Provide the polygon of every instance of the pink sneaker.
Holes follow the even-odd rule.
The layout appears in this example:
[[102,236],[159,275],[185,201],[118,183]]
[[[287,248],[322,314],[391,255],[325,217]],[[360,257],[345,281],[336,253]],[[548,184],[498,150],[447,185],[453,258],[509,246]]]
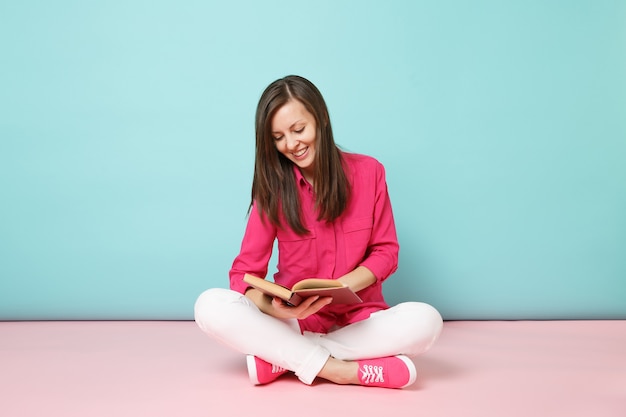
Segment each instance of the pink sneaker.
[[416,369],[412,361],[407,357],[402,354],[397,356],[358,361],[359,367],[359,378],[361,385],[368,386],[391,388],[404,388],[414,383],[416,379]]
[[255,385],[259,385],[266,384],[275,380],[282,375],[288,372],[288,370],[269,363],[253,355],[247,355],[247,364],[250,381]]

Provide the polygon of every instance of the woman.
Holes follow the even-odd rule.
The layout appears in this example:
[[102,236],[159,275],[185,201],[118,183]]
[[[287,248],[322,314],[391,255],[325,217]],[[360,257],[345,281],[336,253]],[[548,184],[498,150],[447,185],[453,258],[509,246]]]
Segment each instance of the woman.
[[[256,113],[256,153],[250,212],[240,251],[230,270],[230,289],[209,289],[199,297],[195,306],[196,322],[205,333],[247,355],[250,380],[256,384],[269,383],[290,370],[303,382],[310,385],[318,377],[340,384],[355,384],[401,389],[412,384],[416,377],[415,365],[408,357],[428,351],[442,330],[442,318],[434,308],[424,303],[408,302],[389,307],[382,295],[382,282],[396,270],[399,249],[383,166],[371,157],[343,152],[335,145],[328,111],[322,95],[310,81],[298,76],[289,76],[271,83],[261,96]],[[243,282],[243,275],[266,276],[275,239],[278,239],[278,263],[274,281],[289,288],[299,280],[313,277],[339,280],[357,293],[364,303],[348,305],[330,304],[331,298],[310,297],[296,307],[290,306],[278,299],[273,299]]]

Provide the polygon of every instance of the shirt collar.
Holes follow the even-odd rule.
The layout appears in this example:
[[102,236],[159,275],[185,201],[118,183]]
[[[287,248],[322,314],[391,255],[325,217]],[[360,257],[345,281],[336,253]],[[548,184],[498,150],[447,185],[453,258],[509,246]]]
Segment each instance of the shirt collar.
[[296,180],[297,183],[299,187],[303,188],[311,192],[313,191],[312,188],[311,184],[305,179],[302,173],[298,167],[294,164],[293,167],[294,172]]

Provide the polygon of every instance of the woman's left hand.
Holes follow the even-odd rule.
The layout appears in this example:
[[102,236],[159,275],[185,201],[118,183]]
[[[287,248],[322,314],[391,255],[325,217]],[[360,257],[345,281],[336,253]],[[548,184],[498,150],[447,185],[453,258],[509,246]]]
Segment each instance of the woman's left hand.
[[332,297],[326,297],[312,296],[305,299],[297,306],[290,306],[286,304],[279,298],[273,298],[272,303],[272,311],[271,315],[274,317],[284,319],[304,319],[313,314],[317,313],[322,308],[329,304],[332,300]]

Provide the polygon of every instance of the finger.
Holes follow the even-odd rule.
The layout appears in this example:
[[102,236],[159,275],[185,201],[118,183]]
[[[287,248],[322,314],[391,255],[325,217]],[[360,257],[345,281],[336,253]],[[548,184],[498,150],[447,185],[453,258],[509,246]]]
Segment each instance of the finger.
[[327,305],[331,303],[333,299],[331,296],[325,296],[327,297],[322,297],[317,300],[315,304],[319,304],[319,305],[323,306]]
[[305,310],[308,308],[320,298],[318,295],[314,296],[308,297],[301,302],[298,306],[298,309],[301,310]]
[[305,318],[311,315],[317,313],[321,309],[332,302],[332,297],[324,297],[317,300],[312,303],[304,310],[297,316],[300,318]]
[[285,301],[280,298],[276,297],[274,297],[272,301],[272,304],[275,309],[284,311],[291,310],[293,307]]

